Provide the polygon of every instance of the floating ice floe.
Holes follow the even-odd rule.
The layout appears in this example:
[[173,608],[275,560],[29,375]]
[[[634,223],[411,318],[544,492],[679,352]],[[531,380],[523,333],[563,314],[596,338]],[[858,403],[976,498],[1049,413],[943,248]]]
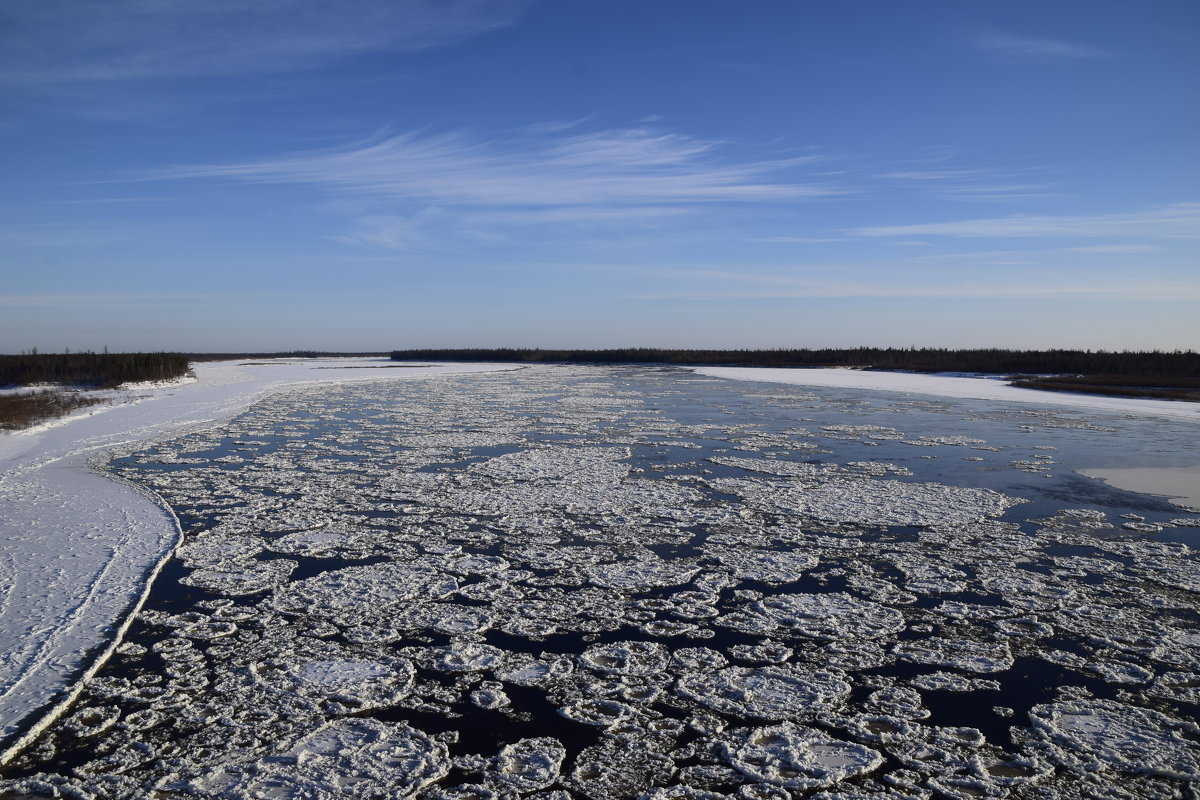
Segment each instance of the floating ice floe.
[[348,567],[327,572],[288,584],[273,596],[271,607],[283,613],[311,615],[327,617],[373,615],[399,609],[405,601],[417,599],[437,599],[447,597],[459,587],[456,579],[435,568],[401,562]]
[[700,566],[693,562],[681,560],[664,561],[657,559],[634,561],[624,561],[587,567],[586,573],[589,581],[599,586],[622,590],[645,590],[684,584],[691,580],[700,570]]
[[441,672],[480,672],[494,669],[503,663],[504,652],[493,646],[473,641],[454,641],[448,646],[432,649],[426,663],[429,668]]
[[884,762],[882,754],[865,746],[836,739],[820,731],[787,722],[778,725],[744,731],[723,747],[724,755],[736,769],[752,778],[794,790],[808,790],[830,786],[842,780],[872,771]]
[[663,672],[668,662],[669,653],[666,647],[656,642],[632,641],[625,641],[606,645],[594,645],[583,652],[580,657],[580,662],[585,666],[598,672],[622,675],[656,675]]
[[792,594],[775,595],[755,603],[745,610],[725,615],[717,623],[721,625],[749,632],[769,633],[780,632],[817,639],[841,641],[885,637],[895,633],[904,627],[904,616],[895,609],[843,593],[815,594]]
[[557,782],[561,766],[566,757],[566,750],[558,739],[550,737],[535,737],[520,740],[503,748],[485,774],[506,788],[523,793],[531,792],[546,788]]
[[723,566],[732,568],[733,575],[739,579],[757,581],[769,584],[782,584],[799,580],[805,571],[812,569],[819,563],[819,558],[814,554],[797,551],[763,550],[709,545],[702,548],[702,552]]
[[197,569],[179,580],[181,584],[228,596],[241,596],[261,593],[284,583],[292,571],[297,566],[297,562],[284,559],[268,561],[249,561],[227,562],[207,568]]
[[938,636],[924,639],[900,642],[895,646],[894,651],[902,660],[920,664],[951,667],[965,671],[980,673],[992,673],[1005,671],[1013,665],[1013,658],[1007,640],[982,641],[967,639],[945,639]]
[[619,481],[628,475],[629,465],[621,462],[632,455],[628,448],[557,447],[545,449],[525,450],[496,457],[469,467],[467,472],[506,481],[598,484]]
[[394,704],[411,690],[415,674],[411,663],[405,659],[391,658],[375,661],[356,658],[333,657],[304,661],[280,660],[255,663],[250,668],[254,678],[274,690],[291,693],[303,698],[335,704],[338,711],[352,712]]
[[385,723],[366,718],[341,720],[319,729],[285,750],[246,766],[221,768],[179,787],[183,791],[204,796],[282,798],[376,798],[380,800],[413,796],[421,788],[444,776],[451,766],[446,746],[404,723]]
[[[381,538],[379,533],[368,530],[337,530],[315,529],[289,533],[265,544],[266,549],[276,553],[304,557],[325,558],[337,556],[351,558],[365,555],[369,552],[374,540]],[[392,543],[388,548],[393,557],[400,557],[407,553],[416,556],[415,549],[400,544]]]
[[1026,501],[990,490],[958,487],[935,483],[912,483],[890,480],[862,479],[844,477],[808,486],[794,486],[773,482],[713,478],[708,482],[719,491],[743,496],[750,505],[759,509],[810,517],[824,521],[874,526],[913,526],[962,525],[1001,515],[1010,508]]
[[1091,772],[1108,769],[1195,781],[1200,780],[1200,743],[1195,738],[1200,732],[1200,726],[1193,722],[1171,718],[1157,711],[1106,700],[1082,701],[1037,705],[1028,713],[1034,728],[1052,747],[1047,750],[1049,757],[1075,771]]
[[732,666],[714,672],[686,673],[680,676],[676,685],[677,693],[718,711],[736,714],[753,719],[781,720],[794,719],[810,719],[838,706],[850,692],[850,687],[839,674],[794,665],[784,664],[753,668]]
[[259,537],[248,535],[204,536],[178,547],[173,555],[186,566],[191,569],[214,566],[227,562],[251,558],[264,550],[264,541]]

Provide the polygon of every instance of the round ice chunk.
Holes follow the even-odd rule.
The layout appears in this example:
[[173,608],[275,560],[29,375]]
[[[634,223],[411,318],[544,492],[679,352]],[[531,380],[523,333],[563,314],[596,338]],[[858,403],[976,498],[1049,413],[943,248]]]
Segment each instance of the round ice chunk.
[[720,561],[722,565],[732,568],[734,574],[738,579],[757,581],[772,584],[788,583],[799,580],[805,571],[814,568],[820,561],[814,554],[797,551],[769,550],[756,550],[743,547],[721,547],[711,546],[704,548],[704,552],[710,557]]
[[586,571],[589,581],[598,586],[629,591],[639,591],[683,584],[691,580],[700,569],[693,561],[666,561],[658,559],[649,559],[642,561],[625,561],[589,567]]
[[783,594],[770,597],[753,605],[751,614],[762,617],[768,624],[764,629],[779,628],[792,634],[827,640],[868,639],[884,637],[898,632],[904,625],[904,616],[895,609],[843,593],[821,594]]
[[307,614],[330,617],[345,613],[359,613],[366,609],[377,612],[397,607],[410,599],[437,599],[446,597],[458,588],[457,580],[435,568],[412,563],[382,563],[370,565],[349,567],[324,573],[289,584],[276,593],[271,603],[274,610],[290,614]]
[[693,673],[682,675],[676,683],[676,692],[721,712],[732,713],[756,719],[779,720],[804,718],[825,712],[839,704],[850,693],[850,686],[836,674],[792,664],[766,666],[755,669],[733,666],[715,672]]
[[566,750],[558,739],[547,737],[521,739],[503,748],[495,760],[493,776],[500,782],[519,792],[530,792],[548,787],[557,780],[562,763],[566,756]]
[[406,797],[448,773],[450,762],[446,746],[426,734],[403,723],[390,724],[367,718],[338,720],[306,736],[285,752],[264,758],[249,765],[220,768],[197,780],[189,782],[188,789],[202,796],[284,798],[327,798]]
[[733,742],[722,746],[725,758],[740,772],[757,780],[795,790],[808,790],[832,785],[842,780],[871,771],[882,764],[883,758],[880,753],[863,745],[842,741],[816,730],[786,722],[779,725],[753,729],[736,738]]
[[629,465],[618,462],[629,457],[632,452],[627,448],[560,447],[520,451],[499,456],[471,466],[469,472],[508,481],[598,482],[616,482],[628,474]]
[[228,596],[242,596],[264,592],[284,582],[298,563],[284,558],[271,561],[244,561],[228,562],[209,568],[196,569],[179,580],[181,584]]
[[623,675],[657,675],[664,671],[669,660],[669,653],[666,647],[656,642],[632,641],[624,641],[606,645],[595,645],[590,647],[580,656],[580,660],[585,666],[601,672]]
[[346,712],[390,705],[406,695],[411,689],[414,678],[414,670],[410,662],[401,658],[387,658],[376,660],[342,657],[330,654],[331,657],[295,662],[277,661],[252,664],[251,671],[257,680],[277,690],[316,700],[328,700],[338,703]]
[[1200,726],[1193,722],[1174,719],[1160,712],[1107,700],[1061,702],[1036,706],[1028,712],[1034,728],[1042,737],[1057,746],[1056,759],[1088,771],[1110,767],[1126,772],[1147,774],[1192,781],[1200,780],[1200,745],[1192,738],[1200,734]]

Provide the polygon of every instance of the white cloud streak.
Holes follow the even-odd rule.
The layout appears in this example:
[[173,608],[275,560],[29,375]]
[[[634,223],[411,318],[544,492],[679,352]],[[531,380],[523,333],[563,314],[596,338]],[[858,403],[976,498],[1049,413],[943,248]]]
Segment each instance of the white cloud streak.
[[1108,51],[1075,42],[1046,38],[1019,35],[996,31],[977,36],[975,43],[980,49],[1008,57],[1023,60],[1074,60],[1103,58],[1111,56]]
[[409,133],[354,147],[242,163],[188,166],[162,171],[152,177],[159,179],[225,178],[257,183],[316,185],[362,197],[480,207],[599,206],[767,201],[838,194],[831,186],[783,182],[778,174],[815,159],[805,158],[723,164],[717,161],[718,143],[681,135],[636,128],[585,133],[568,136],[479,141],[460,133],[424,135]]
[[106,0],[99,2],[72,0],[6,0],[0,6],[0,83],[33,85],[77,81],[88,82],[188,76],[226,75],[308,68],[342,56],[384,49],[416,51],[452,43],[513,23],[525,9],[529,0],[202,0]]
[[1012,170],[954,168],[926,169],[905,169],[884,173],[879,177],[889,182],[956,199],[989,200],[1017,200],[1048,196],[1052,193],[1049,184],[1032,182],[1013,182],[1003,179],[1012,175]]
[[1105,285],[1086,285],[1077,283],[1047,284],[987,284],[894,286],[869,283],[812,283],[807,285],[768,291],[751,291],[671,292],[638,294],[629,298],[636,300],[700,300],[705,301],[772,300],[815,298],[935,298],[991,299],[1006,298],[1073,298],[1099,300],[1136,300],[1169,301],[1200,300],[1200,287],[1190,283],[1174,282],[1143,282]]
[[1154,275],[1073,275],[1046,272],[1011,274],[1001,282],[981,274],[976,277],[930,274],[878,265],[833,263],[776,265],[765,271],[751,269],[744,271],[699,267],[650,271],[673,287],[688,287],[637,293],[630,300],[758,301],[817,298],[839,299],[868,298],[954,299],[1059,298],[1098,302],[1116,300],[1159,301],[1200,301],[1200,283],[1176,276]]
[[943,236],[967,238],[1072,237],[1110,239],[1115,237],[1162,238],[1200,238],[1200,202],[1188,202],[1132,213],[1073,216],[1050,216],[1020,215],[949,222],[863,227],[851,230],[852,235],[866,237],[884,237]]
[[1082,252],[1110,254],[1141,253],[1155,251],[1161,249],[1155,245],[1137,244],[1109,244],[1107,245],[1095,245],[1083,246],[1068,248],[1073,251]]
[[749,241],[759,243],[786,243],[807,244],[826,243],[847,241],[847,237],[814,237],[792,236],[773,236],[747,239]]

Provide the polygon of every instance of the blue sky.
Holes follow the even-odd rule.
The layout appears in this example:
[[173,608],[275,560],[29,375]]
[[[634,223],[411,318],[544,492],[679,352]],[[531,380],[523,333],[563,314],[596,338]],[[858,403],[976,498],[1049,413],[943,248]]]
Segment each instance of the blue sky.
[[1200,349],[1200,92],[1200,5],[1193,0],[1130,2],[754,2],[525,0],[106,0],[7,0],[0,9],[0,349],[373,350],[423,346],[666,347],[910,346],[1129,349]]

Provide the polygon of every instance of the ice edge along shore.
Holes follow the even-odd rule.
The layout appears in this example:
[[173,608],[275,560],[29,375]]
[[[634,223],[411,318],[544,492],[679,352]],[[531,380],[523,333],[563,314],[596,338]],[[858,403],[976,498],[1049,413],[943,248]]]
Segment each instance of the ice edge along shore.
[[124,404],[90,409],[33,429],[0,436],[0,588],[0,734],[0,765],[6,762],[69,705],[84,681],[110,657],[147,596],[154,577],[172,555],[181,534],[175,514],[158,495],[96,470],[94,464],[108,454],[222,422],[273,391],[299,384],[415,379],[455,373],[488,372],[514,368],[503,364],[432,365],[407,369],[383,369],[377,359],[288,359],[268,363],[208,362],[194,365],[196,380],[139,388]]

